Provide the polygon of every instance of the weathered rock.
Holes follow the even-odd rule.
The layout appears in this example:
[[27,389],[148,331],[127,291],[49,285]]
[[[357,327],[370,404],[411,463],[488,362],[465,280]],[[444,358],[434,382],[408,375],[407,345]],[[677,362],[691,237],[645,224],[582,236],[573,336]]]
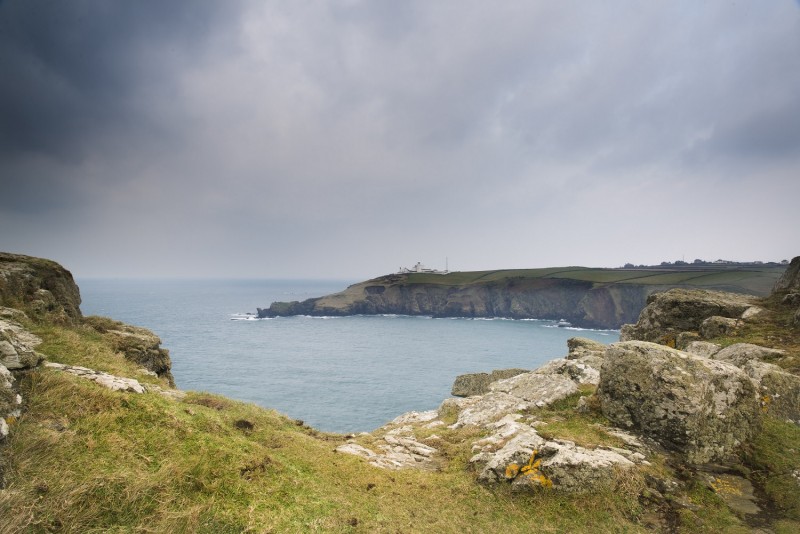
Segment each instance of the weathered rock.
[[747,321],[752,319],[761,315],[765,312],[765,309],[759,306],[752,306],[744,311],[742,315],[741,314],[741,319]]
[[515,368],[511,369],[495,370],[490,373],[477,373],[465,374],[457,376],[451,390],[451,395],[461,397],[465,397],[484,394],[488,392],[490,384],[498,380],[512,377],[522,373],[529,372],[528,370]]
[[599,370],[602,365],[602,358],[590,354],[576,360],[561,359],[553,360],[546,363],[541,367],[533,372],[536,374],[553,375],[561,375],[570,379],[578,384],[590,384],[597,385],[599,382]]
[[44,366],[50,368],[69,373],[74,375],[94,382],[113,391],[122,391],[136,393],[145,393],[145,389],[137,380],[113,375],[103,372],[79,366],[73,366],[50,362],[45,362]]
[[367,448],[352,441],[340,446],[335,449],[337,452],[359,456],[365,459],[374,466],[393,470],[410,468],[431,470],[435,468],[434,455],[438,452],[435,448],[416,440],[411,426],[402,426],[388,431],[382,438],[383,443],[378,445],[379,452]]
[[715,291],[680,289],[672,289],[665,292],[651,295],[647,300],[648,304],[641,313],[636,325],[624,325],[621,332],[621,341],[639,340],[656,342],[674,346],[677,337],[681,332],[692,331],[699,331],[703,321],[712,316],[738,319],[749,308],[753,305],[754,297]]
[[736,334],[740,325],[740,319],[729,318],[718,316],[711,316],[704,320],[700,326],[700,335],[706,339],[711,339],[724,336],[731,336]]
[[794,291],[800,291],[800,256],[793,258],[786,270],[773,287],[773,292]]
[[785,295],[782,300],[782,304],[789,306],[796,306],[800,305],[800,293],[794,292]]
[[495,421],[506,415],[533,408],[534,404],[519,397],[502,392],[491,392],[485,395],[462,398],[445,399],[439,409],[440,417],[445,417],[447,413],[453,411],[457,412],[457,421],[450,427],[459,428],[466,426],[482,426]]
[[712,355],[713,359],[722,361],[726,361],[740,367],[750,360],[768,361],[767,362],[778,360],[785,355],[785,351],[778,349],[774,349],[747,343],[737,343],[720,350]]
[[800,377],[784,371],[776,365],[755,359],[743,361],[741,368],[753,381],[757,389],[763,411],[773,416],[783,419],[789,419],[800,424]]
[[685,350],[688,345],[695,341],[698,341],[702,338],[698,332],[681,332],[676,337],[675,344],[675,348],[681,350]]
[[616,470],[633,468],[635,464],[627,455],[640,461],[645,460],[643,455],[620,449],[616,451],[599,447],[592,450],[581,447],[570,441],[560,440],[547,441],[540,436],[534,427],[517,421],[513,418],[507,417],[487,427],[494,433],[474,443],[473,450],[479,450],[469,461],[478,471],[478,481],[485,483],[511,482],[514,490],[527,490],[546,487],[569,492],[589,492],[614,485]]
[[711,358],[723,348],[720,345],[704,341],[693,341],[685,348],[685,352],[707,358]]
[[4,319],[0,319],[0,364],[12,370],[36,367],[43,357],[35,352],[34,348],[41,343],[41,339],[29,332],[18,323],[14,321]]
[[22,399],[15,389],[14,386],[15,379],[11,373],[4,365],[0,364],[0,423],[0,441],[7,436],[9,430],[6,419],[19,417],[21,413],[21,405]]
[[114,350],[120,352],[126,359],[135,363],[163,378],[167,379],[170,385],[174,386],[174,379],[171,373],[171,362],[168,350],[161,348],[161,339],[151,331],[145,328],[133,326],[106,318],[93,316],[85,318],[85,323],[101,333],[111,344]]
[[586,338],[578,337],[574,337],[567,340],[567,344],[569,353],[565,358],[570,360],[582,358],[586,356],[591,356],[602,357],[608,345]]
[[743,371],[730,364],[693,355],[648,342],[633,341],[614,344],[607,350],[597,394],[604,414],[615,424],[638,432],[683,455],[688,463],[702,463],[726,458],[734,454],[739,446],[749,441],[760,429],[760,408],[753,383]]
[[79,290],[70,272],[55,262],[43,259],[0,252],[0,305],[23,309],[36,319],[44,319],[65,323],[74,323],[81,319]]
[[578,392],[576,382],[567,377],[559,374],[542,374],[534,372],[518,375],[514,377],[495,382],[490,385],[490,391],[496,393],[505,393],[531,403],[537,407],[542,407]]

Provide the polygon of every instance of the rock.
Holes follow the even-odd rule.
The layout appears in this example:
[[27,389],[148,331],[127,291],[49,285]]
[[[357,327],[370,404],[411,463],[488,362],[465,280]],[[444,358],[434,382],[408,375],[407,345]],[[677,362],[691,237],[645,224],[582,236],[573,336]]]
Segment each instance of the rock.
[[33,349],[41,343],[41,339],[27,331],[20,324],[10,320],[0,319],[0,364],[11,370],[30,368],[35,367],[41,361],[42,357]]
[[703,341],[693,341],[685,348],[685,352],[707,358],[711,358],[723,348],[720,345]]
[[682,332],[677,335],[674,348],[681,350],[685,350],[689,344],[695,341],[698,341],[702,338],[698,332]]
[[457,420],[450,428],[460,428],[466,426],[482,426],[496,421],[506,415],[533,408],[534,404],[519,397],[501,392],[491,392],[485,395],[462,398],[456,398],[446,399],[439,408],[440,417],[444,417],[448,412],[455,411],[457,415]]
[[496,393],[505,393],[528,402],[537,407],[543,407],[556,401],[578,392],[577,384],[568,377],[557,374],[542,374],[535,372],[518,375],[514,377],[495,382],[490,385],[490,391]]
[[789,419],[800,424],[800,377],[785,371],[776,365],[753,359],[744,361],[741,366],[742,370],[753,380],[759,395],[762,411],[780,419]]
[[586,338],[578,337],[574,337],[567,340],[567,344],[569,353],[565,358],[570,360],[577,359],[587,356],[593,356],[602,357],[608,345]]
[[781,301],[783,305],[790,306],[796,306],[800,305],[800,293],[794,292],[785,295]]
[[793,325],[796,326],[800,325],[800,308],[798,308],[793,317]]
[[593,450],[581,447],[570,441],[560,440],[547,441],[538,434],[535,428],[508,417],[488,427],[494,433],[474,443],[473,450],[479,450],[469,461],[478,471],[478,481],[485,483],[511,482],[514,490],[529,490],[537,488],[549,488],[570,492],[587,492],[613,486],[617,469],[633,468],[635,463],[619,452],[634,456],[638,454],[622,450],[618,452],[599,447]]
[[0,305],[24,309],[33,318],[39,320],[48,320],[60,323],[76,323],[81,319],[79,290],[70,272],[55,262],[43,259],[0,252]]
[[160,347],[161,339],[151,331],[145,328],[133,326],[103,317],[92,316],[85,319],[85,323],[103,335],[111,344],[114,350],[120,352],[126,359],[135,363],[147,370],[154,372],[158,376],[167,379],[170,385],[174,387],[174,379],[171,373],[171,362],[168,350]]
[[602,365],[602,359],[596,356],[588,355],[578,360],[559,359],[548,362],[538,369],[534,371],[535,374],[554,375],[561,375],[570,379],[578,384],[590,384],[597,385],[599,382],[599,370]]
[[785,350],[773,349],[753,344],[745,343],[737,343],[720,350],[712,356],[714,360],[726,361],[740,367],[745,363],[751,360],[772,361],[782,358],[785,354]]
[[678,288],[661,293],[657,293],[650,296],[635,325],[624,325],[621,332],[621,341],[638,340],[656,342],[674,346],[677,337],[681,332],[692,331],[699,331],[703,321],[712,316],[737,319],[741,317],[742,313],[753,305],[754,297],[724,292]]
[[760,315],[765,312],[764,308],[757,306],[752,306],[744,311],[742,315],[741,314],[741,319],[746,320],[750,320]]
[[16,392],[14,385],[15,380],[12,374],[4,365],[0,364],[0,441],[8,435],[8,427],[6,419],[13,417],[19,417],[21,413],[21,405],[22,399]]
[[435,448],[420,442],[414,436],[412,426],[402,426],[388,431],[382,438],[384,443],[377,445],[381,452],[376,452],[354,442],[349,442],[336,448],[337,452],[359,456],[365,459],[374,466],[393,470],[410,468],[430,470],[435,468],[434,455],[438,452]]
[[783,275],[778,279],[773,288],[773,292],[794,291],[800,291],[800,256],[793,258]]
[[45,367],[69,373],[94,382],[113,391],[122,391],[136,393],[145,393],[145,389],[137,380],[113,375],[83,367],[66,365],[52,362],[45,362]]
[[484,394],[488,392],[490,384],[498,380],[512,377],[522,373],[528,372],[528,370],[514,368],[514,369],[495,370],[490,373],[479,373],[465,374],[457,376],[451,390],[451,395],[461,397],[465,397]]
[[397,417],[388,424],[390,425],[405,425],[415,423],[421,423],[433,421],[438,417],[438,410],[431,410],[429,411],[419,412],[415,411],[409,412]]
[[679,453],[690,463],[703,463],[732,456],[741,445],[751,440],[760,429],[760,408],[753,383],[743,371],[729,363],[708,359],[647,342],[631,341],[612,344],[607,352],[597,393],[603,413],[616,425],[638,432]]
[[700,335],[706,339],[711,339],[726,336],[731,336],[736,334],[740,325],[740,320],[732,318],[728,318],[719,316],[711,316],[704,320],[700,326]]

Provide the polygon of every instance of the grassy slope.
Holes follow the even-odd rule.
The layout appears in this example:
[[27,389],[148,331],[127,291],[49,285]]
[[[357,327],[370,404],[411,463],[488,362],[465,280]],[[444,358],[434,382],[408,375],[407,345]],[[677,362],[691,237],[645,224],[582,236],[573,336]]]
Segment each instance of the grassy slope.
[[601,284],[613,284],[618,283],[652,285],[683,285],[707,289],[721,288],[762,295],[768,294],[778,277],[783,273],[784,267],[765,267],[761,268],[739,267],[721,267],[708,266],[700,268],[691,267],[666,269],[608,269],[576,267],[459,272],[455,272],[444,275],[424,273],[407,274],[406,282],[410,284],[431,284],[451,286],[481,283],[499,282],[511,278],[549,278],[581,280]]
[[[653,526],[679,523],[682,532],[749,532],[749,528],[723,505],[707,484],[688,481],[667,524],[662,513],[639,497],[642,479],[621,479],[616,490],[587,495],[563,495],[549,491],[532,494],[511,494],[507,487],[489,488],[476,484],[467,463],[474,431],[436,430],[444,456],[441,470],[434,472],[391,472],[374,468],[357,458],[332,452],[345,437],[319,433],[270,410],[204,393],[190,393],[184,401],[169,400],[154,393],[139,395],[109,391],[67,374],[41,368],[21,381],[28,410],[13,426],[6,454],[7,488],[0,490],[0,532],[431,532],[641,532]],[[792,473],[800,467],[800,432],[795,425],[769,419],[764,433],[749,452],[743,471],[751,470],[776,502],[776,532],[796,532],[800,527],[800,501]],[[143,379],[89,328],[45,326],[35,330],[45,341],[40,348],[51,360],[97,368]],[[550,424],[541,430],[549,436],[571,439],[589,447],[608,438],[593,425],[603,421],[601,414],[579,415],[574,411],[577,396],[550,408],[539,416]],[[751,340],[796,344],[797,332],[785,333],[783,309],[768,315],[746,335]],[[654,470],[669,470],[662,457],[653,457]]]

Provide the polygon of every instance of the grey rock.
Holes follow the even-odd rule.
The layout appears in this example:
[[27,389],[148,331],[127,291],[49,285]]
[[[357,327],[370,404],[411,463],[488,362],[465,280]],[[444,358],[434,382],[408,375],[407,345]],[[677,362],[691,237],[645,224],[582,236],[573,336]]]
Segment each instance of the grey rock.
[[145,389],[137,380],[113,375],[103,372],[79,366],[66,365],[52,362],[45,362],[45,367],[69,373],[74,375],[94,382],[113,391],[122,391],[136,393],[145,393]]
[[720,345],[704,341],[693,341],[685,348],[685,352],[707,358],[711,358],[723,348]]
[[786,372],[778,366],[755,359],[751,359],[744,362],[741,366],[742,370],[751,378],[756,386],[759,395],[762,411],[780,419],[789,419],[800,424],[800,376]]
[[768,361],[774,361],[780,359],[785,355],[785,351],[778,349],[774,349],[747,343],[737,343],[720,350],[713,354],[712,358],[716,360],[726,361],[740,367],[745,363],[751,360]]
[[518,375],[514,377],[495,382],[490,385],[490,391],[496,393],[505,393],[531,403],[537,407],[542,407],[578,392],[576,382],[567,377],[559,374],[542,374],[534,372]]
[[800,256],[793,258],[783,275],[778,279],[773,288],[773,292],[794,291],[800,291]]
[[711,316],[702,321],[700,328],[700,335],[706,339],[710,339],[725,336],[735,335],[740,325],[740,319],[729,318],[720,316]]
[[417,469],[430,470],[435,469],[434,459],[437,449],[419,441],[414,437],[412,426],[401,426],[386,432],[382,437],[383,443],[378,444],[379,451],[372,450],[354,442],[347,443],[336,448],[337,452],[356,455],[365,459],[374,466],[392,470],[407,469]]
[[12,320],[0,319],[0,364],[12,370],[30,368],[34,367],[39,364],[42,358],[33,349],[41,343],[41,339],[29,332],[18,323]]
[[800,305],[800,293],[794,292],[785,295],[782,300],[782,304],[789,306],[796,306]]
[[574,337],[567,340],[567,344],[569,353],[566,357],[566,359],[578,359],[587,356],[593,356],[602,357],[608,345],[586,338],[578,337]]
[[614,483],[616,472],[620,469],[629,469],[635,466],[634,460],[643,461],[643,455],[622,449],[613,450],[599,447],[592,450],[581,447],[570,441],[543,439],[533,426],[518,422],[513,418],[508,417],[486,427],[492,431],[489,436],[474,443],[473,449],[478,451],[469,462],[478,470],[478,481],[485,483],[511,482],[513,490],[529,490],[546,487],[568,492],[587,492],[609,487]]
[[624,326],[621,333],[621,341],[639,340],[656,342],[664,344],[674,344],[678,335],[683,332],[691,331],[698,332],[704,320],[712,316],[738,319],[749,308],[753,305],[754,297],[716,291],[681,289],[679,288],[651,295],[647,300],[648,304],[642,311],[636,324]]
[[498,380],[512,377],[522,373],[529,372],[528,370],[515,368],[511,369],[495,370],[490,373],[477,373],[465,374],[457,376],[451,390],[451,395],[461,397],[465,397],[484,394],[488,392],[490,384]]
[[534,371],[535,374],[554,375],[561,375],[579,384],[590,384],[597,385],[599,382],[599,370],[602,365],[602,358],[590,354],[579,359],[572,360],[566,359],[559,359],[548,362],[538,369]]
[[745,373],[734,365],[693,355],[648,342],[632,341],[613,344],[606,353],[597,394],[604,414],[616,425],[638,432],[679,453],[690,463],[701,463],[728,458],[734,454],[741,445],[751,440],[761,428],[760,408],[753,383]]

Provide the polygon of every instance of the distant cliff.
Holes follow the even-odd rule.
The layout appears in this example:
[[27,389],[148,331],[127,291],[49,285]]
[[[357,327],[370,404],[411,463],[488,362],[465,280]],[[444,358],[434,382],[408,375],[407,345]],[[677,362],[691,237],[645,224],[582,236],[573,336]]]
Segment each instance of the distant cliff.
[[411,273],[389,275],[352,285],[341,292],[300,302],[276,302],[266,309],[257,309],[261,318],[296,315],[329,316],[388,314],[423,315],[438,317],[497,317],[521,319],[563,319],[576,326],[590,328],[619,328],[622,324],[635,322],[650,294],[674,287],[698,287],[720,289],[755,295],[766,295],[784,269],[738,270],[722,269],[648,270],[565,268],[455,273],[444,275]]

